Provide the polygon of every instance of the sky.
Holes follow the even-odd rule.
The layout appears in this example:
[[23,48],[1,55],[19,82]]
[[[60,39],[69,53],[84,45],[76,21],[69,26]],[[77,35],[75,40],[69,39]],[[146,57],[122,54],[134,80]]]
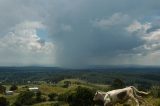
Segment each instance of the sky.
[[160,66],[160,1],[158,0],[95,0],[0,0],[0,66],[55,66],[73,68],[80,68],[98,65],[133,65]]

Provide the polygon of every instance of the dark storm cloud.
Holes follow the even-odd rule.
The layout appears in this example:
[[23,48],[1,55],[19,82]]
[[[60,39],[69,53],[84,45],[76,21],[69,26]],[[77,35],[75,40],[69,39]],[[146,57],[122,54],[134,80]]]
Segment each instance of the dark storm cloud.
[[44,0],[38,0],[38,2],[35,0],[0,0],[0,18],[1,16],[0,21],[0,36],[4,36],[8,31],[11,27],[13,27],[18,24],[23,22],[24,21],[43,21],[47,15],[48,13],[46,11],[48,6],[45,6],[49,3],[42,1]]
[[[144,23],[148,21],[144,19],[150,15],[157,14],[159,8],[159,1],[140,0],[142,1],[136,0],[132,1],[126,0],[83,0],[80,1],[76,0],[61,0],[59,1],[54,1],[53,3],[54,5],[50,12],[51,14],[49,17],[49,29],[54,42],[58,48],[56,56],[56,63],[60,65],[69,67],[76,66],[83,66],[88,65],[94,63],[92,58],[101,58],[104,63],[115,64],[107,61],[112,59],[112,58],[116,57],[120,54],[125,53],[129,53],[133,52],[133,49],[145,44],[145,41],[139,33],[130,33],[125,29],[136,20],[141,21]],[[72,31],[64,31],[61,27],[63,24],[71,27]],[[104,61],[102,57],[106,57]]]

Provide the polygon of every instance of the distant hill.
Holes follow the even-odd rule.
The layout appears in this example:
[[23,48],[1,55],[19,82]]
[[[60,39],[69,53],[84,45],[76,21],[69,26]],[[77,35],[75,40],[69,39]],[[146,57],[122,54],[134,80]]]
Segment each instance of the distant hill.
[[57,82],[64,79],[72,78],[76,78],[84,80],[89,82],[96,83],[104,84],[108,84],[112,83],[113,80],[117,78],[124,80],[127,85],[134,84],[132,83],[140,84],[144,84],[150,86],[148,85],[155,84],[160,84],[160,68],[158,67],[102,67],[83,69],[68,69],[56,67],[35,67],[32,66],[28,67],[0,67],[0,82],[7,83],[25,83],[28,81],[39,81],[41,80],[49,82]]

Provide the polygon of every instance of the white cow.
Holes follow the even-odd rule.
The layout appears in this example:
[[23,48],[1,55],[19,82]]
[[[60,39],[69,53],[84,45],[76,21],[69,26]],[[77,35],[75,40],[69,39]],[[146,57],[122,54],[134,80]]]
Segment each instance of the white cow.
[[118,103],[122,104],[128,101],[129,100],[131,100],[135,102],[136,104],[136,106],[139,106],[140,103],[144,102],[146,103],[144,99],[143,100],[142,96],[137,95],[137,93],[142,95],[146,95],[150,94],[142,91],[137,90],[134,86],[129,86],[131,87],[128,87],[121,89],[114,90],[106,92],[103,92],[97,91],[93,99],[94,101],[99,100],[103,101],[104,102],[104,106],[113,106],[117,104]]

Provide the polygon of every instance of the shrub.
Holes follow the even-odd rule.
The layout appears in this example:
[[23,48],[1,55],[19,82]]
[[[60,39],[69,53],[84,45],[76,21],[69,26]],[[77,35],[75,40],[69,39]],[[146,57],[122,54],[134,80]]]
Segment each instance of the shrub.
[[67,102],[67,99],[70,94],[71,93],[66,92],[68,93],[65,93],[58,95],[58,101],[62,101]]
[[71,84],[71,82],[69,81],[64,81],[64,85],[61,87],[66,88],[68,88]]
[[0,97],[0,106],[9,106],[9,103],[5,97]]
[[160,98],[159,100],[155,102],[154,106],[160,106]]
[[10,88],[11,91],[14,91],[18,89],[19,88],[15,85],[12,85]]
[[56,93],[52,93],[48,95],[49,99],[49,101],[54,101],[58,95]]
[[114,79],[113,84],[112,82],[112,87],[113,89],[117,89],[125,87],[125,83],[120,79]]
[[27,105],[31,105],[35,103],[35,99],[33,98],[35,94],[33,92],[29,91],[23,91],[25,92],[21,92],[18,96],[18,97],[15,102],[14,105],[17,106]]
[[58,102],[51,105],[52,106],[60,106],[60,102],[59,104]]
[[43,95],[42,94],[39,90],[36,94],[36,101],[37,103],[41,102],[46,101],[46,98],[41,96]]
[[2,85],[0,85],[0,93],[3,94],[5,93],[6,89],[6,87]]
[[[58,101],[53,103],[52,102],[51,106],[64,106],[65,105],[66,106],[66,103],[64,102],[60,102]],[[67,106],[68,106],[68,105],[67,104]]]
[[159,98],[160,96],[160,87],[158,86],[152,86],[151,89],[151,94],[154,96],[152,97]]
[[92,90],[88,88],[83,87],[79,87],[77,88],[75,93],[72,93],[68,96],[67,101],[68,102],[70,106],[92,106],[93,104],[93,98],[94,94]]

